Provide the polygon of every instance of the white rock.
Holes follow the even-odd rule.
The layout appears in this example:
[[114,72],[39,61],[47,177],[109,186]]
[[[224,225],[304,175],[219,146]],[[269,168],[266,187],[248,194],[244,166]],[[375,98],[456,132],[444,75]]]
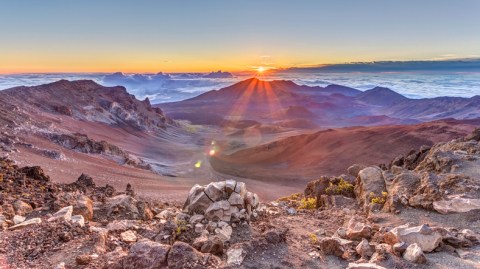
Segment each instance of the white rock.
[[240,266],[242,263],[246,255],[245,251],[239,246],[234,246],[227,250],[227,265],[230,266]]
[[65,207],[56,212],[53,216],[48,219],[48,222],[54,221],[62,219],[66,221],[70,221],[73,211],[73,206],[69,206]]
[[197,233],[201,233],[204,229],[204,225],[200,223],[196,223],[198,224],[195,224],[195,232]]
[[10,230],[14,230],[21,229],[28,226],[41,223],[42,222],[40,218],[35,218],[28,220],[21,223],[13,226],[8,229]]
[[169,219],[174,217],[175,215],[175,213],[169,210],[164,210],[162,211],[153,217],[156,219]]
[[16,215],[13,217],[13,221],[15,225],[19,224],[25,221],[26,218],[24,216]]
[[204,219],[204,216],[200,214],[194,214],[190,219],[189,223],[193,225],[200,222]]
[[222,226],[224,227],[215,229],[215,233],[224,241],[228,241],[229,240],[231,236],[233,231],[232,227],[227,225],[228,226]]
[[374,263],[349,263],[347,269],[385,269],[387,268],[378,265]]
[[83,216],[81,215],[75,215],[71,217],[71,222],[75,224],[77,224],[81,227],[84,227],[85,225],[85,221]]
[[422,250],[418,244],[414,243],[410,245],[409,245],[403,255],[404,258],[409,261],[416,263],[426,263],[427,260]]
[[461,213],[468,212],[472,210],[480,209],[480,199],[475,199],[463,198],[456,196],[450,196],[448,200],[433,201],[433,208],[438,212],[443,214],[454,213]]
[[128,243],[132,243],[137,241],[137,237],[133,231],[129,230],[128,231],[122,232],[120,235],[121,240],[124,242]]
[[388,244],[393,245],[399,242],[404,242],[410,245],[415,243],[421,248],[423,252],[430,252],[439,246],[442,240],[442,236],[437,232],[432,229],[427,225],[422,225],[408,228],[410,227],[404,225],[395,228],[385,234],[385,240]]

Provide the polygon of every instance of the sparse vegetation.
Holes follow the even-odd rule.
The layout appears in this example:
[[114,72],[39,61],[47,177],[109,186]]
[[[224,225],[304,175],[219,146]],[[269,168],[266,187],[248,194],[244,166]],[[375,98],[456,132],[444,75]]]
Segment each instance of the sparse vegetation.
[[187,230],[187,222],[183,220],[180,220],[176,221],[177,226],[176,233],[177,236],[181,234],[183,232]]
[[381,204],[381,205],[385,204],[388,194],[387,192],[382,192],[381,196],[376,196],[372,191],[369,195],[371,205],[372,204]]
[[288,202],[291,201],[298,201],[302,195],[301,193],[295,193],[288,196],[282,197],[277,200],[282,201]]
[[318,238],[316,234],[314,233],[310,233],[309,236],[310,240],[312,244],[317,244],[318,242]]
[[331,181],[329,183],[329,187],[326,188],[326,193],[330,195],[343,195],[349,197],[353,197],[354,185],[346,181],[342,178],[340,178],[340,179],[337,184],[336,184]]
[[299,204],[298,209],[306,209],[311,210],[316,209],[316,205],[317,199],[315,198],[302,198],[300,201],[300,206]]

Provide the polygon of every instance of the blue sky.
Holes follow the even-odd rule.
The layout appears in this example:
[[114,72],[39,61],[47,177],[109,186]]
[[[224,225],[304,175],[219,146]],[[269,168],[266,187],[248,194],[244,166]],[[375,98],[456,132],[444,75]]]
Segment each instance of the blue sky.
[[455,1],[430,0],[416,1],[345,0],[335,1],[125,1],[29,1],[17,0],[0,2],[0,73],[35,72],[109,72],[113,71],[140,72],[164,71],[168,72],[225,70],[230,71],[248,70],[260,66],[271,68],[298,67],[322,64],[365,61],[469,58],[480,57],[480,1],[471,0]]

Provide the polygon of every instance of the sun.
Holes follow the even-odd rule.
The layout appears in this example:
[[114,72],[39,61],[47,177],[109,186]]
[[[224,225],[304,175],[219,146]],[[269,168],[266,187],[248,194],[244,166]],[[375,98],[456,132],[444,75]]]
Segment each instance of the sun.
[[257,68],[257,72],[259,73],[263,73],[265,70],[265,68],[261,66]]

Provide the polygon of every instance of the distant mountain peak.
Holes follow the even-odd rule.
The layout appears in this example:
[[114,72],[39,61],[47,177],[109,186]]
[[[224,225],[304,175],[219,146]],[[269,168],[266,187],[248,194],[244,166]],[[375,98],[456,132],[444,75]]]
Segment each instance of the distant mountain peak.
[[356,98],[361,101],[369,104],[376,105],[380,105],[384,106],[397,104],[403,101],[408,100],[408,98],[388,88],[384,87],[378,87],[378,86],[374,88],[366,91],[357,96]]

